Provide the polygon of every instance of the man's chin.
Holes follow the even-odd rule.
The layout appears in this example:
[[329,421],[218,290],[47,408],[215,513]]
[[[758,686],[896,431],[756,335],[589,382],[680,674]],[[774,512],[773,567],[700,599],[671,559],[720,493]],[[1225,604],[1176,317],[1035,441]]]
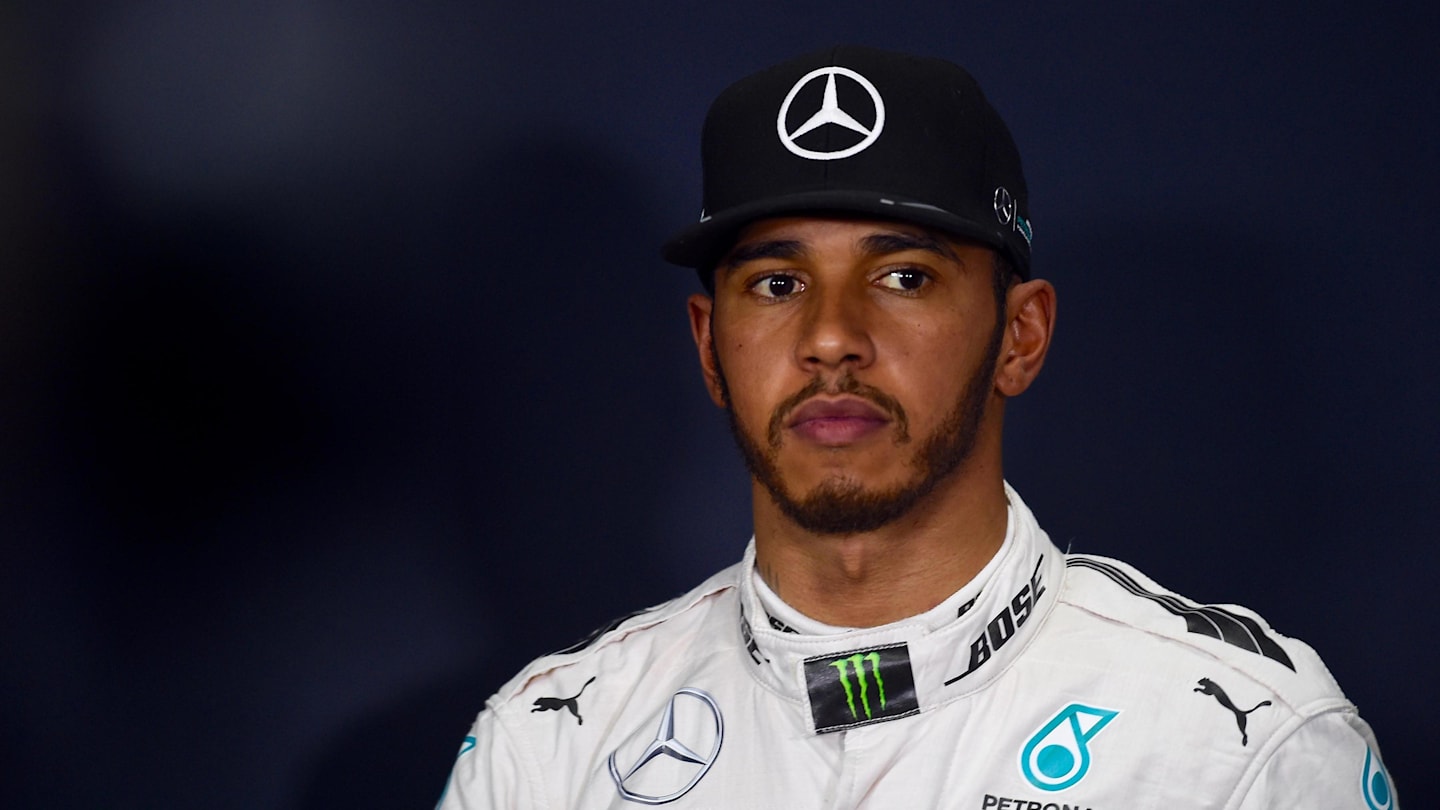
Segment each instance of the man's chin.
[[771,498],[779,509],[802,529],[816,534],[829,535],[853,535],[877,530],[902,517],[926,494],[927,487],[913,486],[880,491],[866,488],[849,479],[833,479],[813,488],[805,497],[797,498],[769,486]]

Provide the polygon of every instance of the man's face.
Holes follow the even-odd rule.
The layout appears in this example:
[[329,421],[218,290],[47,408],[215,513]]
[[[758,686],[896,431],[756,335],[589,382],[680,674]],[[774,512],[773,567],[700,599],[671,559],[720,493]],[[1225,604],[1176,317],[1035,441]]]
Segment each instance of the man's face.
[[790,519],[816,533],[845,534],[873,530],[902,516],[970,459],[983,430],[998,431],[998,420],[988,420],[996,360],[1003,333],[993,282],[993,252],[987,247],[956,241],[916,226],[891,222],[834,218],[791,218],[760,221],[746,228],[716,271],[716,290],[708,321],[711,395],[727,408],[732,429],[751,473]]

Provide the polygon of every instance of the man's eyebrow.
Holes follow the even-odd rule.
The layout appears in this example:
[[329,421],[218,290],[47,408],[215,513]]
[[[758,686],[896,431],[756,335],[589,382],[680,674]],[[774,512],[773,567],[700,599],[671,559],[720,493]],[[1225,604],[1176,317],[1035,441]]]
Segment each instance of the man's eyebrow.
[[749,262],[766,258],[793,259],[805,254],[804,244],[795,240],[767,240],[743,244],[735,248],[721,260],[718,267],[726,269],[734,268]]
[[947,241],[926,233],[886,232],[866,236],[861,241],[861,247],[867,253],[874,255],[881,255],[912,250],[919,250],[934,253],[960,263],[959,257]]

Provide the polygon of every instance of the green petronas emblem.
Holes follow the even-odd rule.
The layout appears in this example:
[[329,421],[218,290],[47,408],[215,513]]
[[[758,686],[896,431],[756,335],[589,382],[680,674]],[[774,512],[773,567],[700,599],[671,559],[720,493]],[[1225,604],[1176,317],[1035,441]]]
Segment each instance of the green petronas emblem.
[[855,719],[859,719],[854,699],[854,693],[849,676],[849,670],[853,667],[858,682],[861,704],[867,719],[872,719],[873,715],[869,699],[869,688],[868,679],[864,664],[868,661],[876,682],[880,707],[882,711],[886,708],[885,688],[883,679],[880,673],[880,657],[878,651],[872,651],[867,654],[856,654],[831,662],[830,666],[837,668],[841,684],[844,688],[850,713]]

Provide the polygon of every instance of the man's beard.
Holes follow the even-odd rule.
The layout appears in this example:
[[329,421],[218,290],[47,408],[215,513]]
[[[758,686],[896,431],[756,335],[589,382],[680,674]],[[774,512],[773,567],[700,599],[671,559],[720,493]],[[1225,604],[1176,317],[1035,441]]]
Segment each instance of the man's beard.
[[895,445],[909,444],[908,418],[899,402],[878,389],[861,384],[848,371],[830,386],[818,377],[775,408],[767,428],[764,445],[747,433],[736,417],[725,377],[712,341],[711,352],[732,434],[751,475],[766,489],[780,510],[800,527],[815,534],[850,535],[880,529],[907,514],[972,455],[992,385],[1004,331],[1003,319],[993,332],[979,368],[967,381],[953,407],[932,435],[925,439],[909,461],[916,474],[911,480],[885,490],[868,490],[856,481],[842,478],[825,480],[809,493],[799,497],[784,485],[776,461],[783,439],[784,421],[792,410],[816,394],[851,394],[869,400],[892,417]]

